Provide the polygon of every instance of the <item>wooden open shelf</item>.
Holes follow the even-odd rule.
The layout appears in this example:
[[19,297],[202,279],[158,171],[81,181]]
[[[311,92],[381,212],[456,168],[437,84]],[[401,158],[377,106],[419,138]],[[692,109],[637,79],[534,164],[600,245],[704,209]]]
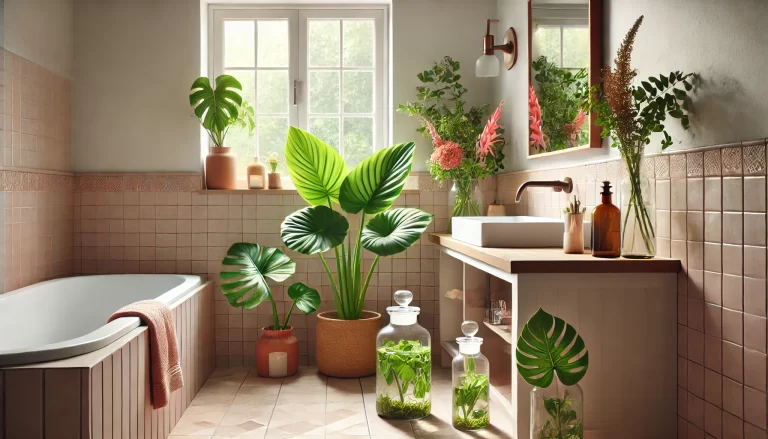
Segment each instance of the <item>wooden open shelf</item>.
[[512,340],[511,325],[494,325],[490,324],[486,319],[483,322],[485,326],[493,332],[500,336],[505,342],[511,345],[512,344]]

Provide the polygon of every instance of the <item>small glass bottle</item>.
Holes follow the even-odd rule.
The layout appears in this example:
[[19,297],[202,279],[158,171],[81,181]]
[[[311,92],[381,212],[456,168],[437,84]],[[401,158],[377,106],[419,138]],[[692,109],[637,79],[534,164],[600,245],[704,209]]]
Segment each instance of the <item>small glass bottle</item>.
[[254,161],[247,166],[248,189],[264,189],[267,181],[266,171],[266,167],[260,163],[258,157],[254,157]]
[[461,430],[477,430],[485,428],[490,424],[489,386],[489,363],[487,358],[479,352],[484,339],[474,336],[478,330],[478,324],[473,321],[464,321],[460,327],[465,336],[456,338],[459,348],[459,353],[454,358],[452,362],[452,421],[454,428]]
[[377,334],[377,363],[376,384],[377,394],[376,409],[379,417],[395,419],[419,419],[428,416],[431,411],[431,340],[429,332],[416,322],[421,308],[408,305],[414,296],[410,291],[401,290],[394,293],[394,300],[400,306],[391,306],[387,308],[391,322]]
[[609,258],[616,258],[620,256],[621,248],[621,214],[619,209],[612,204],[612,193],[610,190],[611,186],[609,181],[604,181],[602,192],[602,203],[594,208],[592,215],[592,254],[594,257]]

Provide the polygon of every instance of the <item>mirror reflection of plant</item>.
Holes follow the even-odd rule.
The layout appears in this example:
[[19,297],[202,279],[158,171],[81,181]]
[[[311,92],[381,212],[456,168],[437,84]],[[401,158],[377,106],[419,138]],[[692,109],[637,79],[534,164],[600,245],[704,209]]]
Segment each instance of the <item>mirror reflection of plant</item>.
[[254,109],[241,96],[242,86],[240,82],[231,75],[219,75],[215,80],[215,90],[207,77],[201,77],[194,81],[190,89],[189,100],[196,116],[209,136],[215,147],[223,147],[228,130],[233,126],[247,131],[249,138],[255,130]]
[[534,77],[537,83],[537,95],[542,115],[542,131],[549,139],[547,151],[561,150],[586,144],[588,140],[588,129],[583,129],[579,126],[573,127],[581,113],[581,123],[585,122],[581,111],[587,100],[589,94],[587,69],[583,68],[574,73],[551,62],[544,56],[542,56],[531,64],[536,73]]
[[[380,412],[387,417],[412,419],[424,417],[430,414],[431,405],[429,401],[421,401],[431,389],[431,349],[417,341],[402,340],[397,343],[388,339],[382,346],[377,349],[377,372],[389,386],[396,385],[399,400],[393,400],[385,395],[378,395],[377,404]],[[412,385],[413,398],[408,398],[408,393]]]
[[[488,426],[490,422],[490,417],[487,409],[487,405],[489,398],[489,379],[488,375],[476,373],[475,360],[471,357],[465,358],[467,372],[464,376],[460,377],[460,385],[453,389],[454,416],[453,423],[454,427],[461,429],[472,430],[484,428]],[[476,409],[477,404],[481,401],[485,401],[486,405]]]
[[505,143],[503,136],[504,130],[501,126],[494,123],[491,134],[490,150],[486,150],[480,153],[478,144],[486,127],[485,118],[489,110],[489,105],[466,108],[466,102],[463,97],[468,91],[460,82],[460,63],[447,56],[435,63],[432,68],[416,75],[423,85],[417,86],[417,101],[399,105],[398,111],[421,119],[421,127],[416,130],[431,138],[436,147],[439,143],[427,125],[431,124],[441,141],[455,143],[461,150],[455,162],[456,166],[441,166],[434,154],[427,164],[431,175],[438,181],[463,178],[464,179],[478,180],[494,175],[504,168],[503,161],[504,157],[503,150]]

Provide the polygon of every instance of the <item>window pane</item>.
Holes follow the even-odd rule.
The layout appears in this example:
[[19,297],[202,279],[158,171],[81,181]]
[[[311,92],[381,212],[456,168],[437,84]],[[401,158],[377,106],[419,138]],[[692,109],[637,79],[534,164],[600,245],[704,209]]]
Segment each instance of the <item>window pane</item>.
[[549,61],[554,63],[559,66],[560,64],[560,28],[551,26],[538,26],[533,37],[534,44],[532,52],[533,52],[533,61],[537,60],[542,56],[546,56]]
[[255,50],[254,27],[255,29],[254,21],[224,21],[224,65],[227,67],[254,67]]
[[248,102],[250,105],[255,106],[255,71],[239,70],[228,70],[224,73],[235,77],[240,82],[243,88],[241,94],[244,100]]
[[258,87],[258,106],[256,110],[258,114],[288,114],[289,86],[289,76],[287,70],[259,70],[257,75]]
[[290,51],[289,46],[290,42],[288,25],[288,21],[284,20],[258,20],[258,67],[288,67],[289,63]]
[[277,152],[279,156],[280,162],[278,169],[279,172],[285,172],[285,167],[284,152],[286,139],[288,130],[288,118],[274,117],[258,117],[257,124],[259,151],[260,160],[266,165],[266,159],[271,152]]
[[337,117],[330,118],[312,117],[310,120],[310,132],[331,146],[338,151],[339,147],[339,118]]
[[309,48],[309,67],[338,67],[340,55],[339,53],[340,37],[340,21],[328,20],[308,20]]
[[238,178],[246,178],[246,168],[253,160],[256,150],[256,136],[249,137],[246,129],[242,129],[235,127],[231,127],[227,133],[224,144],[232,149],[232,153],[236,156],[237,168],[237,174]]
[[343,76],[344,82],[343,86],[344,90],[344,113],[373,113],[373,72],[344,71]]
[[373,117],[345,117],[344,122],[344,158],[350,167],[354,166],[373,153]]
[[374,49],[374,20],[344,20],[343,27],[343,56],[344,66],[357,67],[373,67]]
[[309,108],[309,112],[314,114],[321,113],[339,113],[339,97],[340,93],[339,86],[339,72],[331,72],[311,71],[309,74],[309,97],[310,103]]
[[563,63],[564,67],[572,67],[581,68],[588,67],[589,57],[589,31],[587,27],[565,27],[563,30]]

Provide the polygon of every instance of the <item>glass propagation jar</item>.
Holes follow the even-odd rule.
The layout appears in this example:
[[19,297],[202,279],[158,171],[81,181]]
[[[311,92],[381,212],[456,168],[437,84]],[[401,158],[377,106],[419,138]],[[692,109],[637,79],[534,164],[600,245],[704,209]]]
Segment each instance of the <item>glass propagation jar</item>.
[[431,411],[431,340],[429,332],[417,323],[417,318],[420,312],[420,307],[408,306],[414,295],[409,291],[401,290],[394,293],[394,299],[398,306],[387,307],[391,322],[379,332],[377,338],[376,409],[379,417],[395,419],[419,419],[428,416]]
[[464,321],[461,327],[464,336],[456,339],[459,346],[459,352],[452,361],[452,423],[455,428],[461,430],[477,430],[485,428],[490,424],[489,383],[489,363],[487,358],[479,352],[484,339],[474,336],[478,331],[478,324],[473,321]]

